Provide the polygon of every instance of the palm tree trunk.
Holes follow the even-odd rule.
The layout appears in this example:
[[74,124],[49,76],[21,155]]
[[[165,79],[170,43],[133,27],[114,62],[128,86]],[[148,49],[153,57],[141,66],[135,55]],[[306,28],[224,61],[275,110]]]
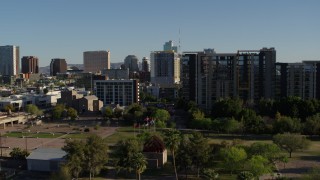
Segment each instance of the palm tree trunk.
[[178,180],[178,176],[176,168],[175,159],[175,155],[174,150],[172,150],[173,162],[174,168],[176,179],[177,180]]

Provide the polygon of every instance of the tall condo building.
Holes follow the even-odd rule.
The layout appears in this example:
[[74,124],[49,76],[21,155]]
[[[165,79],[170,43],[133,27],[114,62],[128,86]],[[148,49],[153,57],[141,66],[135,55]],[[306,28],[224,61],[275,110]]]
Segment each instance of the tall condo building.
[[67,71],[67,64],[65,59],[54,58],[56,59],[52,59],[50,65],[50,75],[52,76],[56,76],[58,72],[59,73],[66,73]]
[[163,50],[166,51],[171,51],[178,52],[178,50],[177,46],[175,46],[173,45],[173,41],[171,40],[167,42],[166,41],[163,47]]
[[150,56],[151,56],[151,83],[162,86],[178,84],[180,83],[180,58],[178,54],[176,52],[172,51],[154,51],[156,52],[152,52]]
[[84,72],[90,72],[95,73],[100,71],[103,69],[110,69],[110,51],[87,51],[83,53]]
[[238,97],[246,101],[250,101],[251,102],[260,100],[262,98],[275,98],[275,91],[276,73],[275,66],[276,54],[274,48],[264,48],[260,50],[251,50],[239,51],[236,53],[217,53],[212,49],[206,49],[200,52],[184,52],[182,56],[181,70],[182,98],[194,101],[205,110],[210,111],[214,102],[222,98],[234,97]]
[[263,98],[269,99],[275,97],[276,68],[275,63],[276,65],[276,50],[273,48],[263,48],[259,50],[239,50],[237,54],[237,59],[236,86],[236,96],[238,96],[246,101],[257,101]]
[[138,58],[134,55],[128,55],[124,60],[124,61],[125,68],[128,68],[130,72],[134,72],[134,71],[138,72],[139,71],[138,62]]
[[189,101],[194,101],[201,107],[209,111],[211,109],[213,102],[219,99],[229,97],[233,97],[235,92],[234,85],[234,76],[236,53],[217,53],[212,49],[205,49],[204,51],[198,52],[183,52],[181,67],[182,66],[181,78],[182,88],[182,98]]
[[15,76],[19,74],[19,52],[19,46],[16,46],[8,45],[6,46],[0,46],[0,74],[3,75]]
[[320,61],[303,61],[299,63],[276,63],[276,98],[280,98],[284,97],[293,96],[299,97],[304,100],[316,99],[320,99]]
[[143,57],[142,60],[142,71],[145,72],[150,72],[150,62],[148,58],[147,57]]
[[21,63],[21,73],[27,74],[25,73],[31,73],[35,74],[39,73],[38,58],[34,56],[24,56],[23,58],[22,56]]

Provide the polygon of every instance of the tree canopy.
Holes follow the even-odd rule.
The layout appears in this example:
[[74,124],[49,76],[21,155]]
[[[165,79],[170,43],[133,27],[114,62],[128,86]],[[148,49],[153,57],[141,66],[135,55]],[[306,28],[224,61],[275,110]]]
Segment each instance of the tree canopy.
[[302,150],[308,148],[308,147],[310,144],[309,140],[306,139],[306,137],[298,134],[283,133],[285,134],[278,134],[273,137],[273,139],[274,143],[278,145],[279,147],[283,149],[289,153],[289,157],[291,158],[292,152],[294,152],[298,150]]

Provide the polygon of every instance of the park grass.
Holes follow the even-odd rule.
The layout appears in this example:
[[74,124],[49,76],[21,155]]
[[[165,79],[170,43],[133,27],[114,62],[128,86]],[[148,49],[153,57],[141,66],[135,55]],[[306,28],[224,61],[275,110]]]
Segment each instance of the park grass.
[[[141,133],[148,131],[148,130],[141,128],[139,131],[139,128],[134,128],[130,126],[125,126],[127,127],[119,127],[116,131],[115,133],[110,136],[106,137],[105,139],[108,144],[115,144],[119,141],[125,139],[132,138]],[[150,132],[153,132],[153,130],[150,130]]]
[[3,135],[4,136],[9,137],[24,138],[22,137],[35,138],[57,138],[65,134],[59,133],[37,133],[21,132],[10,132]]

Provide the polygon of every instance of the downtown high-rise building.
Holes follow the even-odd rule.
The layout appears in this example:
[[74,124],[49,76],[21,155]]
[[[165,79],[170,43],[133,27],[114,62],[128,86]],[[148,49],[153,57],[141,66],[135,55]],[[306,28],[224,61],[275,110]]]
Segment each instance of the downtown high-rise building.
[[147,57],[143,57],[142,60],[142,67],[141,71],[144,72],[150,72],[151,67],[150,66],[150,61]]
[[135,72],[133,71],[137,72],[139,71],[138,62],[138,58],[134,55],[128,55],[124,60],[124,65],[127,70],[128,68],[130,72]]
[[180,59],[179,54],[173,51],[156,51],[151,53],[151,83],[162,86],[178,84],[180,83]]
[[19,54],[19,46],[16,46],[8,45],[6,46],[0,46],[0,75],[16,76],[18,75],[20,71],[19,62],[20,61]]
[[83,56],[84,72],[90,72],[94,73],[99,72],[104,69],[110,69],[110,51],[85,51],[87,52],[83,52]]
[[52,59],[50,65],[50,75],[52,76],[56,76],[58,72],[59,73],[66,73],[67,71],[67,64],[65,59],[55,58],[56,59]]
[[23,56],[21,60],[21,73],[27,74],[25,73],[35,74],[39,73],[39,68],[38,61],[39,61],[37,57],[33,56]]
[[167,42],[165,42],[165,44],[163,46],[163,50],[166,51],[171,51],[178,52],[178,47],[173,45],[173,41],[171,40]]
[[239,51],[236,53],[217,53],[212,49],[205,49],[204,51],[196,52],[184,52],[182,56],[181,70],[182,98],[188,101],[190,100],[194,101],[202,108],[210,112],[214,102],[220,99],[238,97],[249,102],[253,102],[261,99],[262,98],[275,98],[275,84],[276,80],[275,71],[275,62],[276,54],[274,48],[264,48],[260,50],[253,50]]

